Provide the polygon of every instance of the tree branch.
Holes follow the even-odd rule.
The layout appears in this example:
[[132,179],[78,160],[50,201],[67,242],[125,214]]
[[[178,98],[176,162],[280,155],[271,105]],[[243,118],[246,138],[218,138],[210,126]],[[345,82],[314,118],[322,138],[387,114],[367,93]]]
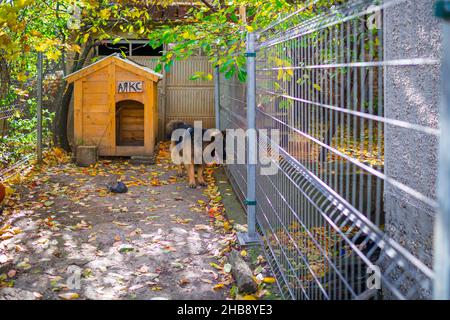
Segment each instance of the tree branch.
[[217,10],[215,7],[206,0],[200,0],[203,4],[207,6],[208,8],[214,12],[218,11]]

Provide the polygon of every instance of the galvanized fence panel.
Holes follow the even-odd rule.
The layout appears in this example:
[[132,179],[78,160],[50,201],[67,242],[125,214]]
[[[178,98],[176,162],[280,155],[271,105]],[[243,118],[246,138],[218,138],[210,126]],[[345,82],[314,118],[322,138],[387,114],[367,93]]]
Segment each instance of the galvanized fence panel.
[[[246,85],[240,82],[236,76],[230,79],[226,79],[222,74],[219,81],[220,89],[220,117],[219,115],[221,129],[241,129],[246,130],[247,126],[246,113],[246,98],[247,94]],[[239,199],[243,201],[247,192],[247,186],[246,182],[247,176],[247,167],[245,163],[237,164],[226,166],[226,170],[229,177],[232,177],[231,181],[237,194]],[[236,159],[238,158],[236,149],[233,158]]]
[[[424,12],[431,16],[432,6],[424,1],[383,1],[361,0],[352,1],[311,18],[306,7],[257,33],[257,129],[278,129],[281,138],[275,147],[280,155],[272,160],[278,169],[276,175],[262,175],[258,173],[256,181],[257,195],[257,221],[265,249],[277,278],[282,296],[292,299],[410,299],[431,297],[433,274],[431,267],[432,233],[421,233],[433,228],[433,217],[437,208],[434,181],[437,165],[436,157],[439,132],[433,115],[437,104],[427,90],[439,84],[439,59],[436,48],[431,45],[429,50],[421,50],[420,42],[427,41],[428,34],[410,41],[404,34],[413,32],[404,24],[394,22],[403,14],[419,28],[432,22],[424,21]],[[220,111],[221,129],[245,128],[246,86],[236,79],[220,80]],[[228,165],[227,170],[242,199],[246,193],[246,165]],[[266,147],[266,137],[259,133],[260,147]],[[382,289],[376,288],[379,279]]]
[[[29,105],[24,100],[11,105],[6,105],[0,106],[0,182],[7,180],[22,170],[23,166],[30,162],[36,155],[36,144],[37,134],[36,127],[30,128],[24,128],[19,130],[11,126],[12,121],[30,122],[30,116],[28,111]],[[35,143],[31,145],[27,143],[31,141]]]
[[[35,159],[38,162],[42,161],[42,151],[51,145],[50,122],[43,128],[43,113],[42,109],[43,93],[43,58],[42,54],[38,54],[38,70],[38,75],[36,81],[30,80],[30,84],[34,82],[34,88],[30,85],[28,94],[16,99],[13,103],[6,100],[0,101],[0,182],[4,182],[14,177],[20,177],[28,172],[31,164]],[[46,109],[45,117],[49,120],[49,113]]]

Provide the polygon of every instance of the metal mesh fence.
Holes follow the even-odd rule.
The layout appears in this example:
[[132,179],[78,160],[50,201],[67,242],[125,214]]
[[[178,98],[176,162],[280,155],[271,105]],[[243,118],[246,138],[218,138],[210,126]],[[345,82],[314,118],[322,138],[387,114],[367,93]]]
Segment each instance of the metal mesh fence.
[[35,149],[37,136],[36,127],[36,121],[33,116],[34,102],[30,103],[25,101],[21,101],[14,104],[0,106],[0,181],[5,181],[21,171],[35,156]]
[[[46,74],[47,79],[42,83],[39,79],[39,71],[36,79],[30,78],[25,85],[16,83],[7,88],[7,98],[0,100],[0,183],[11,179],[17,182],[16,178],[20,178],[26,175],[32,167],[31,165],[35,159],[38,160],[40,152],[38,146],[42,149],[51,146],[52,142],[51,132],[50,128],[53,117],[50,104],[56,93],[54,88],[59,76],[56,73]],[[39,112],[39,95],[44,89],[47,91],[44,98],[46,104]],[[39,138],[39,128],[41,128],[41,137]],[[42,65],[37,69],[43,70]],[[37,140],[42,140],[40,144]],[[43,71],[40,75],[44,76]]]
[[[234,78],[227,80],[222,76],[219,82],[220,84],[220,128],[225,129],[246,129],[247,124],[245,108],[246,108],[246,97],[247,93],[245,84],[239,82],[236,75]],[[241,200],[244,199],[245,195],[247,192],[246,186],[247,172],[247,168],[246,164],[235,164],[227,167],[226,168],[228,175],[233,177],[232,183],[234,184],[234,189]],[[237,158],[236,150],[233,158]]]
[[[413,299],[431,297],[433,273],[431,269],[433,217],[437,207],[435,189],[437,141],[439,133],[433,113],[437,107],[432,98],[426,100],[430,88],[436,85],[439,72],[439,56],[431,45],[428,50],[407,50],[409,46],[428,41],[426,34],[410,43],[404,34],[410,32],[405,24],[394,22],[403,14],[413,21],[423,22],[423,8],[415,2],[362,0],[349,2],[312,18],[308,7],[257,33],[257,129],[277,129],[280,133],[280,141],[276,146],[279,156],[274,162],[278,169],[275,175],[257,175],[257,221],[267,254],[275,272],[282,296],[291,299]],[[235,79],[220,79],[221,129],[246,128],[246,86]],[[246,191],[246,165],[227,165],[228,174],[243,198]],[[260,148],[265,143],[260,134]],[[381,289],[376,283],[380,279]]]

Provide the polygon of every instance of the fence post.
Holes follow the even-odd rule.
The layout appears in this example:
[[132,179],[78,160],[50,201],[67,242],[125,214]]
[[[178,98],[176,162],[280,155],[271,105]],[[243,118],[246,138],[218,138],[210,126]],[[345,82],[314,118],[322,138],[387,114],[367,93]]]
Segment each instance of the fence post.
[[248,136],[247,159],[247,197],[245,201],[247,208],[247,218],[248,232],[244,233],[238,234],[238,240],[241,245],[248,245],[258,243],[258,237],[256,231],[256,172],[257,150],[257,137],[255,125],[256,121],[256,66],[255,62],[256,58],[255,43],[255,33],[247,33],[247,51],[246,55],[247,59],[247,130]]
[[43,56],[42,52],[38,52],[37,71],[37,159],[38,163],[42,163],[42,101],[43,79]]
[[434,286],[434,299],[445,300],[450,299],[450,96],[450,0],[438,1],[436,5],[436,15],[441,18],[445,19],[443,25],[443,45],[441,75],[442,98],[440,112],[440,125],[441,129],[440,140],[438,181],[438,188],[437,192],[438,196],[439,208],[435,221],[434,258],[434,269],[435,273]]
[[217,65],[214,70],[214,74],[215,86],[214,90],[215,100],[215,128],[220,130],[220,81],[220,77],[219,66]]

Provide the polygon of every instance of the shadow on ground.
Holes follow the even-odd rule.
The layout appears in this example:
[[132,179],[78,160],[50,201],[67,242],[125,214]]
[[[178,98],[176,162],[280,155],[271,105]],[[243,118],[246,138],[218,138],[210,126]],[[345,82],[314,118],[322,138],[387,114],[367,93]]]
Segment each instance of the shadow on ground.
[[[0,299],[150,299],[155,298],[178,299],[223,299],[227,297],[232,278],[218,268],[224,253],[235,240],[234,233],[214,226],[205,207],[209,200],[208,192],[205,188],[189,189],[186,184],[186,179],[176,177],[173,166],[166,160],[151,166],[135,166],[124,160],[117,161],[103,160],[94,168],[83,169],[70,164],[59,165],[35,176],[28,185],[17,188],[12,201],[14,205],[8,209],[2,225],[14,226],[16,232],[4,233],[0,246],[0,254],[3,260],[0,266],[0,273],[8,276],[1,279],[3,286],[0,290]],[[119,195],[107,193],[105,185],[116,177],[128,184],[129,193]],[[224,178],[219,182],[227,193],[232,194],[231,188]],[[216,183],[211,170],[207,178],[211,188]]]

